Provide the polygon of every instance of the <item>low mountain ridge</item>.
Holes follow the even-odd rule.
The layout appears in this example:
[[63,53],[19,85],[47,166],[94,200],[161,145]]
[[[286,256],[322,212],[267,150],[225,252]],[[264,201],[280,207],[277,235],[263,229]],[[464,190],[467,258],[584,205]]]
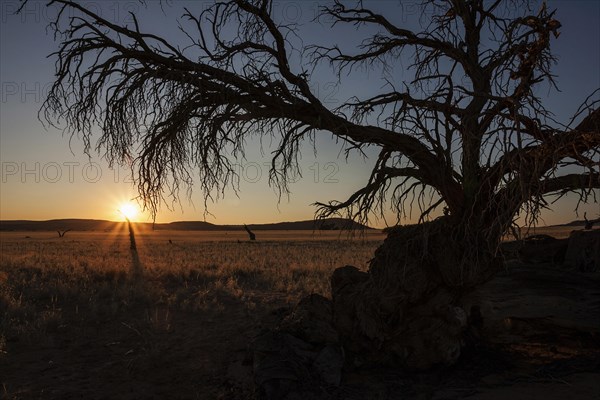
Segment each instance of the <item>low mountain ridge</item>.
[[[6,220],[0,221],[0,231],[55,231],[60,230],[87,231],[107,231],[114,230],[125,223],[115,221],[88,219],[54,219],[43,221],[21,220]],[[273,223],[265,224],[247,224],[251,230],[325,230],[374,229],[367,226],[348,219],[340,218],[331,218],[322,220],[311,220]],[[243,225],[218,225],[203,221],[177,221],[169,223],[161,223],[135,222],[136,227],[143,230],[169,230],[192,231],[235,231],[243,229]]]

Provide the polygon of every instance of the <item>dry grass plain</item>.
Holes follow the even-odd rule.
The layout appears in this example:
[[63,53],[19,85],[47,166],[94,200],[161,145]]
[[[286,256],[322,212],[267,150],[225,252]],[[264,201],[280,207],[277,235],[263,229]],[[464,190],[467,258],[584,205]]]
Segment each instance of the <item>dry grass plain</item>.
[[[138,253],[130,252],[128,234],[124,225],[121,230],[113,232],[68,232],[62,239],[54,232],[0,232],[0,399],[247,399],[255,396],[229,384],[228,371],[231,361],[243,358],[250,342],[264,329],[272,327],[285,310],[305,295],[316,292],[329,297],[329,276],[335,268],[349,264],[364,270],[384,235],[377,231],[352,237],[332,231],[257,231],[257,242],[248,242],[246,232],[144,231],[137,234]],[[506,361],[483,354],[464,362],[460,368],[430,375],[407,377],[384,372],[383,382],[390,382],[423,398],[450,382],[449,398],[461,398],[473,393],[472,384],[492,370],[491,384],[481,380],[475,397],[496,400],[508,398],[586,398],[599,390],[597,374],[578,374],[563,378],[539,378],[539,365],[518,374],[502,372]],[[530,234],[549,234],[565,238],[574,227],[539,228]],[[563,354],[536,342],[530,348],[542,348],[555,359]],[[377,398],[396,398],[385,383]],[[541,358],[528,351],[524,359]]]
[[246,232],[195,232],[173,231],[140,232],[136,235],[138,254],[130,252],[128,234],[124,226],[119,232],[68,232],[62,239],[54,232],[0,232],[0,397],[8,399],[128,398],[229,398],[224,381],[229,361],[241,352],[270,318],[276,318],[277,310],[295,304],[302,296],[314,292],[329,296],[329,276],[335,268],[349,264],[365,269],[375,249],[384,238],[378,231],[352,237],[337,232],[287,231],[257,231],[257,242],[248,242]]

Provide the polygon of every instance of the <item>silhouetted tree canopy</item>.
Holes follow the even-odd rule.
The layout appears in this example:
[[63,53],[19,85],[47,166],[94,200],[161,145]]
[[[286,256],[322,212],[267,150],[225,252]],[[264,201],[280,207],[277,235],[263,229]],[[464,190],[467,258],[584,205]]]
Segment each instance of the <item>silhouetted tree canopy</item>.
[[[43,118],[52,123],[64,123],[69,132],[82,135],[87,150],[97,149],[112,163],[131,164],[141,198],[154,214],[167,195],[176,196],[199,175],[201,190],[206,199],[221,195],[227,187],[237,188],[238,179],[231,160],[243,156],[247,141],[269,136],[275,142],[269,181],[282,193],[288,193],[291,174],[295,174],[301,144],[325,133],[339,139],[347,152],[378,148],[379,154],[367,182],[348,198],[316,203],[319,217],[340,214],[364,221],[371,212],[382,212],[388,203],[400,215],[417,208],[423,221],[438,208],[459,224],[485,227],[493,239],[506,230],[521,210],[534,221],[550,196],[575,192],[586,202],[599,186],[600,118],[598,90],[592,91],[570,121],[555,121],[536,90],[541,84],[554,86],[552,42],[559,37],[560,24],[554,11],[519,0],[423,0],[420,31],[405,28],[401,21],[370,8],[370,3],[334,1],[323,5],[319,12],[335,29],[344,24],[366,32],[363,40],[352,49],[299,42],[295,25],[275,19],[271,0],[219,1],[207,8],[185,9],[180,23],[189,41],[177,44],[142,28],[134,14],[130,25],[117,25],[73,1],[56,0],[49,2],[62,10],[52,25],[60,42],[56,57],[56,79],[42,109]],[[397,86],[391,81],[376,95],[368,97],[358,94],[332,109],[311,90],[314,69],[329,64],[343,85],[348,74],[362,66],[409,70],[413,79]],[[98,142],[92,137],[95,125],[102,129]],[[410,65],[400,63],[410,55]]]

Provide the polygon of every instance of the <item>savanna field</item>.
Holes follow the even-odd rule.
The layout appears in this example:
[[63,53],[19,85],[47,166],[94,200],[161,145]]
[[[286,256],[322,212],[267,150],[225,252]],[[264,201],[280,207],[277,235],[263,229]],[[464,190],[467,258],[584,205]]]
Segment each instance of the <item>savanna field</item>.
[[[131,252],[126,224],[114,231],[69,231],[60,239],[56,232],[0,232],[0,399],[258,399],[252,383],[250,345],[260,334],[273,329],[301,298],[314,292],[330,298],[330,276],[337,267],[351,264],[365,271],[376,248],[383,242],[384,234],[375,230],[353,236],[337,231],[256,231],[257,241],[251,242],[245,232],[137,231],[137,252]],[[506,399],[517,393],[541,396],[546,399],[589,398],[599,391],[596,366],[600,366],[598,335],[560,321],[593,321],[592,312],[597,308],[598,274],[567,273],[539,264],[517,274],[519,284],[500,275],[491,303],[500,320],[498,339],[491,348],[481,347],[466,353],[456,367],[418,374],[384,370],[375,373],[379,381],[365,381],[363,376],[350,374],[343,388],[319,388],[329,398],[434,398],[434,393],[448,399]],[[571,227],[551,227],[525,233],[567,237]],[[369,396],[362,393],[367,382]]]
[[243,356],[250,341],[285,310],[307,294],[316,293],[329,297],[329,278],[335,268],[351,264],[365,271],[374,251],[384,238],[378,230],[350,237],[346,233],[301,231],[257,231],[257,241],[250,242],[245,232],[214,232],[150,231],[137,233],[137,255],[130,250],[127,229],[116,232],[67,232],[62,239],[54,232],[0,232],[0,395],[7,399],[52,398],[231,398],[227,384],[228,366],[232,359]]

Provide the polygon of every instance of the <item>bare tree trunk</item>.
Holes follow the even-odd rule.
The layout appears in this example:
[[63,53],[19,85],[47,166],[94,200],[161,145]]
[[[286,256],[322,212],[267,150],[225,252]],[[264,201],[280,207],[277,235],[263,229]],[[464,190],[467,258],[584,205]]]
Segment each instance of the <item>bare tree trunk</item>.
[[247,232],[249,236],[249,240],[254,241],[256,240],[256,236],[249,228],[246,224],[244,224],[244,228]]
[[[485,245],[477,246],[477,240],[464,238],[457,234],[461,229],[449,223],[446,217],[430,223],[403,227],[393,230],[376,252],[368,273],[362,272],[352,267],[344,267],[335,271],[332,278],[333,321],[346,348],[365,361],[397,365],[414,370],[425,369],[437,364],[452,364],[459,358],[471,310],[464,310],[460,304],[461,298],[477,285],[490,278],[500,264]],[[476,248],[464,248],[468,244]]]
[[588,220],[587,215],[587,213],[584,213],[584,230],[592,230],[594,224],[600,222],[600,218],[593,220]]

